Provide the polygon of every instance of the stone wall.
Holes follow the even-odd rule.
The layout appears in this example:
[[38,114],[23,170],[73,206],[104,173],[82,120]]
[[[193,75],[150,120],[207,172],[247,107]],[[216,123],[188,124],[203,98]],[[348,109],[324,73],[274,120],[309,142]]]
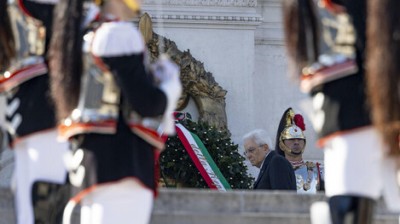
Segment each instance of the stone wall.
[[[267,130],[274,141],[279,121],[285,109],[291,106],[298,112],[306,116],[306,113],[300,105],[307,101],[307,96],[299,91],[294,81],[289,79],[282,30],[280,0],[233,0],[221,1],[211,0],[207,1],[195,0],[178,1],[170,0],[158,6],[159,0],[145,1],[144,10],[150,14],[153,20],[155,31],[176,42],[179,49],[183,51],[189,49],[192,55],[198,60],[204,62],[205,69],[213,74],[217,82],[228,91],[226,98],[226,109],[228,121],[228,127],[235,143],[241,144],[241,137],[246,133],[256,128],[261,128]],[[308,143],[305,158],[311,160],[323,160],[322,151],[315,148],[315,134],[307,117],[305,116],[307,129],[306,134]],[[188,109],[196,115],[195,105],[191,104]],[[258,170],[251,167],[251,174],[257,175]]]

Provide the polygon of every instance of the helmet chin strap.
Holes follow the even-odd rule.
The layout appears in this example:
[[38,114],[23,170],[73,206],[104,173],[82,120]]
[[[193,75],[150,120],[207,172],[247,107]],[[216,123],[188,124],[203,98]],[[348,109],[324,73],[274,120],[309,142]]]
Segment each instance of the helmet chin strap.
[[293,156],[301,156],[303,154],[305,149],[305,144],[302,150],[298,153],[296,153],[292,152],[292,150],[284,144],[283,140],[280,140],[279,143],[279,147],[285,152],[283,153],[287,153]]

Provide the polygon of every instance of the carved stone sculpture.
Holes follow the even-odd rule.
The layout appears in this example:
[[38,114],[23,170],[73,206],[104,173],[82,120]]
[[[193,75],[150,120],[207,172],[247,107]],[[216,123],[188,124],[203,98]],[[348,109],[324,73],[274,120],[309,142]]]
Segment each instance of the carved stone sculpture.
[[[210,72],[205,71],[203,63],[200,62],[191,55],[189,50],[183,52],[179,50],[174,42],[155,33],[152,30],[151,20],[148,14],[144,14],[139,22],[139,26],[144,36],[150,52],[150,60],[153,61],[159,57],[160,53],[165,53],[176,63],[180,66],[181,72],[180,76],[183,87],[183,92],[177,110],[181,110],[186,107],[191,96],[193,98],[199,112],[199,121],[202,121],[221,129],[227,129],[227,120],[225,108],[225,98],[227,91],[222,88],[215,80]],[[152,38],[148,38],[150,34]],[[160,45],[162,49],[160,51]]]

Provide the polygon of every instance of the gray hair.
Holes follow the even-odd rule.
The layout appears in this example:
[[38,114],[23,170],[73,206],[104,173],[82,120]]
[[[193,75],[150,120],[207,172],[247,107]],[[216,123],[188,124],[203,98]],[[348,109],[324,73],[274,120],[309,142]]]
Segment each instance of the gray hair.
[[256,144],[261,145],[267,144],[271,150],[273,148],[271,139],[268,135],[266,131],[261,129],[257,129],[248,133],[243,136],[243,143],[250,139],[254,140]]

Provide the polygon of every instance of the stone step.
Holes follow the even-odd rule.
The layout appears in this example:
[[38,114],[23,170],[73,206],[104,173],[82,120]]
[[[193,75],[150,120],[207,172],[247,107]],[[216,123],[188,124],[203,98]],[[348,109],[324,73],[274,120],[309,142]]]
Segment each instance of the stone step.
[[[185,189],[169,189],[161,188],[155,203],[151,220],[151,224],[202,224],[206,223],[215,224],[244,224],[248,223],[255,224],[267,223],[272,224],[310,224],[309,207],[313,202],[327,200],[323,194],[309,195],[299,195],[293,192],[275,191],[242,191],[236,190],[222,193],[217,191]],[[10,190],[6,188],[0,188],[0,224],[11,224],[15,223],[14,207],[13,198]],[[380,200],[375,211],[375,215],[374,224],[399,224],[399,215],[390,212],[386,209],[384,203]],[[77,211],[74,216],[76,217],[79,215]],[[79,222],[75,221],[74,224]]]
[[[189,223],[194,224],[206,223],[221,224],[240,224],[247,223],[256,224],[261,223],[278,224],[310,224],[310,219],[309,211],[311,203],[319,201],[325,201],[326,197],[322,194],[308,195],[304,194],[300,195],[294,192],[274,191],[231,191],[223,193],[215,191],[182,189],[176,190],[166,189],[162,189],[154,207],[151,224],[163,224],[167,223],[180,224],[185,224]],[[398,224],[399,220],[398,215],[387,210],[382,200],[379,200],[375,212],[374,224]]]
[[178,224],[198,224],[203,223],[216,224],[220,224],[224,223],[228,224],[266,224],[264,223],[273,224],[309,224],[310,222],[309,216],[305,214],[289,214],[281,213],[264,215],[256,213],[243,213],[235,214],[237,213],[229,214],[224,213],[222,214],[190,214],[186,213],[176,214],[178,213],[170,214],[163,214],[153,213],[151,224],[165,224],[169,223]]
[[7,188],[0,187],[0,224],[12,224],[16,223],[15,220],[14,205],[13,196],[10,190]]
[[[218,215],[214,214],[213,215],[207,214],[199,215],[201,214],[189,214],[185,213],[181,214],[163,214],[153,213],[152,217],[151,224],[202,224],[206,223],[211,224],[275,224],[310,224],[310,216],[307,214],[297,214],[285,213],[267,214],[249,213],[233,214],[222,214]],[[374,219],[374,224],[398,224],[398,218],[390,216],[377,215]]]

